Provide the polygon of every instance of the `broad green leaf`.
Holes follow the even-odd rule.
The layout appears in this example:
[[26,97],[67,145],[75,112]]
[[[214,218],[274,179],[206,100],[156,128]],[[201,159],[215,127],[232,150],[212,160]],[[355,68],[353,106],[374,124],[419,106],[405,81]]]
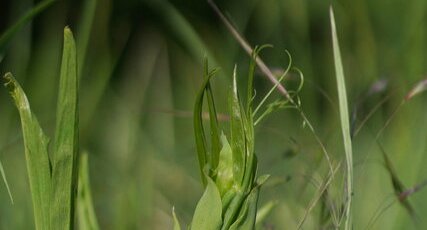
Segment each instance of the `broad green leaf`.
[[220,155],[219,163],[217,168],[216,183],[220,192],[221,196],[222,198],[226,192],[230,190],[233,185],[234,180],[233,175],[233,170],[232,151],[230,146],[225,135],[223,134],[221,135],[222,149]]
[[232,151],[233,161],[233,172],[236,185],[241,185],[243,179],[245,166],[246,155],[246,144],[244,124],[245,120],[238,94],[236,78],[236,66],[233,73],[233,86],[229,97],[230,115],[230,122],[231,138],[230,142]]
[[5,31],[0,37],[0,64],[5,54],[6,49],[10,41],[17,32],[34,17],[37,15],[53,3],[56,0],[46,0],[39,3],[34,7],[28,11],[21,17],[20,17],[18,21]]
[[174,224],[173,230],[181,230],[181,227],[178,219],[175,212],[175,211],[174,207],[172,211],[173,219],[173,224],[174,222],[173,226]]
[[51,218],[51,225],[52,229],[72,229],[74,220],[74,195],[77,194],[77,165],[78,143],[78,106],[77,95],[78,89],[77,66],[76,49],[74,39],[70,29],[67,26],[64,30],[64,40],[62,60],[59,87],[57,114],[54,149],[52,156],[52,185]]
[[50,229],[49,224],[51,179],[50,164],[48,153],[48,146],[49,140],[45,135],[31,109],[27,97],[19,84],[9,72],[4,77],[6,82],[5,84],[14,100],[20,115],[24,141],[26,161],[33,204],[33,208],[35,221],[35,226],[37,230],[41,230]]
[[207,185],[204,193],[197,205],[195,211],[191,225],[191,230],[217,230],[221,228],[222,222],[222,207],[220,194],[214,182],[207,176]]
[[353,182],[353,169],[352,150],[352,146],[350,126],[348,110],[347,97],[345,81],[343,68],[340,51],[336,28],[334,15],[332,7],[330,7],[330,15],[332,35],[332,39],[334,58],[337,85],[339,102],[339,106],[341,127],[344,144],[346,159],[347,166],[346,183],[346,192],[347,192],[345,208],[345,230],[351,229],[351,210],[352,204]]
[[84,230],[98,230],[99,228],[97,220],[94,209],[93,204],[90,185],[89,175],[88,152],[84,152],[80,157],[79,165],[79,169],[78,192],[77,199],[78,217],[79,229]]
[[4,171],[3,165],[2,164],[0,160],[0,172],[5,185],[7,190],[12,204],[14,204],[14,202],[12,194],[10,190],[10,189],[7,179],[6,175]]
[[[210,125],[211,147],[211,161],[210,159],[212,169],[216,169],[217,165],[218,166],[221,148],[220,140],[219,127],[218,123],[216,110],[212,92],[210,84],[210,81],[206,86],[207,99],[209,112]],[[205,58],[204,65],[204,79],[208,79],[210,75],[211,75],[215,74],[216,70],[214,68],[213,72],[209,72],[208,60],[206,56]]]

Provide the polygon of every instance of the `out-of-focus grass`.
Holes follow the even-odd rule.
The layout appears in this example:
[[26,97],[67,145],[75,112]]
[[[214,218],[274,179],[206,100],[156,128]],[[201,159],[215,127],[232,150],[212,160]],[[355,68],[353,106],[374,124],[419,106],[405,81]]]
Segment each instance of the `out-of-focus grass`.
[[[61,47],[61,31],[66,24],[75,28],[81,81],[81,147],[90,153],[89,171],[94,207],[101,229],[170,229],[172,225],[171,207],[175,206],[176,214],[182,223],[189,223],[198,198],[202,194],[195,155],[191,116],[178,116],[174,111],[191,111],[196,93],[201,81],[201,56],[210,54],[222,72],[212,86],[218,97],[218,113],[227,111],[225,89],[229,86],[232,67],[237,63],[240,71],[245,71],[249,59],[218,20],[205,1],[164,0],[155,5],[148,1],[97,0],[93,12],[88,1],[57,1],[14,35],[0,67],[1,74],[11,70],[26,89],[41,124],[49,135],[53,132],[56,89]],[[372,116],[353,138],[354,171],[353,226],[357,229],[366,227],[378,209],[383,208],[388,199],[395,196],[389,173],[382,165],[383,158],[375,140],[376,135],[413,85],[426,76],[426,3],[422,0],[408,1],[403,8],[400,0],[334,2],[343,65],[346,75],[349,109],[358,108],[355,123],[359,124],[371,109],[385,97],[392,95]],[[262,57],[271,68],[283,71],[288,60],[282,51],[289,50],[295,64],[304,74],[306,83],[300,94],[303,108],[335,162],[344,160],[341,143],[339,116],[337,112],[338,99],[336,91],[328,12],[330,2],[302,0],[242,1],[215,1],[252,45],[273,44],[275,48],[266,50]],[[256,129],[259,170],[273,175],[260,194],[260,204],[277,199],[277,204],[261,226],[291,229],[297,226],[305,212],[308,204],[318,191],[316,183],[324,180],[328,167],[318,146],[296,112],[288,110],[273,114]],[[16,203],[12,207],[5,186],[0,185],[0,229],[31,229],[33,225],[30,199],[17,114],[3,89],[0,93],[0,156]],[[397,176],[409,189],[425,180],[426,144],[427,129],[425,95],[421,94],[401,106],[379,139],[394,165]],[[397,201],[376,220],[371,229],[403,229],[424,228],[427,224],[422,218],[416,226],[403,207]],[[34,4],[30,0],[16,0],[0,2],[0,35]],[[419,216],[427,212],[426,191],[422,189],[408,197]],[[373,83],[385,78],[389,83],[385,90],[357,104]],[[320,202],[305,220],[304,229],[317,229],[321,211]],[[271,84],[257,74],[255,81],[256,95],[263,95]],[[290,87],[297,86],[298,82],[291,77],[283,83]],[[172,9],[174,18],[162,17],[160,13]],[[329,196],[336,196],[342,187],[331,188]],[[325,96],[324,92],[334,101],[332,106]]]

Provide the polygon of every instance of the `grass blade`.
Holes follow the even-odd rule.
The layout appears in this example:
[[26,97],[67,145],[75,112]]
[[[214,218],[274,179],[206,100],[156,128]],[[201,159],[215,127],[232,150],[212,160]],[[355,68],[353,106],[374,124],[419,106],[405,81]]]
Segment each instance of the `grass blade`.
[[6,175],[4,171],[4,170],[3,166],[0,160],[0,172],[4,182],[10,198],[12,204],[14,204],[14,202],[12,194],[10,190],[10,188],[7,180]]
[[0,62],[1,62],[3,58],[8,44],[12,38],[19,30],[21,28],[33,18],[53,3],[56,0],[46,0],[41,2],[27,12],[13,25],[5,32],[4,32],[0,38]]
[[345,215],[345,229],[351,229],[351,207],[352,203],[353,181],[353,172],[352,149],[352,145],[350,129],[350,124],[348,108],[345,81],[344,74],[338,40],[337,35],[334,15],[332,7],[330,7],[330,15],[332,35],[332,39],[334,58],[335,67],[339,101],[340,119],[345,151],[346,157],[347,174],[346,177],[346,189],[347,195]]
[[79,229],[84,230],[98,230],[99,228],[94,209],[93,205],[91,191],[90,186],[89,173],[88,154],[89,153],[85,152],[80,156],[79,169],[78,204],[79,225]]
[[6,83],[5,84],[14,100],[20,115],[24,142],[26,161],[33,204],[33,208],[35,220],[35,226],[37,230],[49,229],[49,215],[51,180],[50,163],[48,153],[48,146],[49,140],[45,135],[31,109],[27,97],[19,84],[9,72],[4,77]]
[[86,0],[85,2],[84,0],[83,13],[81,18],[81,22],[79,24],[79,29],[77,34],[78,62],[78,72],[79,80],[82,76],[82,73],[86,56],[88,43],[89,43],[93,22],[95,17],[95,13],[97,4],[97,0]]
[[77,191],[77,164],[76,160],[78,151],[78,108],[77,93],[78,89],[76,49],[74,39],[70,29],[67,26],[64,30],[64,42],[59,87],[57,114],[57,120],[55,134],[54,152],[52,155],[52,182],[51,225],[52,229],[73,229],[74,203],[74,195]]

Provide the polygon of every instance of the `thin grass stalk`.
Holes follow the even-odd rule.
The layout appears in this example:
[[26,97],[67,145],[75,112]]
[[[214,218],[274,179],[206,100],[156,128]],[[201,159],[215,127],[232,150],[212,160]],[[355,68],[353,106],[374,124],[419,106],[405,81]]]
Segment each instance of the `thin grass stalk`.
[[2,60],[8,44],[15,34],[26,24],[37,15],[40,13],[52,4],[56,0],[46,0],[39,3],[34,7],[26,12],[22,17],[20,17],[18,21],[14,24],[0,36],[0,63]]
[[347,193],[345,205],[345,230],[351,230],[352,220],[351,212],[352,204],[353,182],[353,171],[352,146],[349,115],[348,109],[346,88],[344,74],[338,40],[337,35],[334,15],[333,10],[331,5],[330,10],[330,17],[332,36],[332,41],[334,57],[336,75],[338,95],[339,100],[340,120],[342,133],[344,144],[346,160],[347,171],[346,176],[346,193]]
[[14,200],[9,186],[9,183],[8,183],[6,175],[1,161],[0,162],[0,172],[5,185],[10,199],[11,203],[14,204]]

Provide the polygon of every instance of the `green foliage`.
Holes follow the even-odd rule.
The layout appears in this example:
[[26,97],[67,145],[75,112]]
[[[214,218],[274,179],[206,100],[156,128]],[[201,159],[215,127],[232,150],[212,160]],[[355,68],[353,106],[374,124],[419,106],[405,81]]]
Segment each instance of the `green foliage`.
[[76,50],[73,36],[69,28],[64,28],[64,44],[60,78],[57,113],[57,123],[55,135],[55,141],[53,151],[49,158],[48,148],[49,140],[44,133],[31,109],[27,98],[22,88],[12,75],[9,73],[4,76],[5,84],[14,100],[21,118],[22,131],[24,136],[25,153],[32,197],[36,229],[72,229],[74,220],[74,197],[77,192],[77,164],[78,142],[78,103],[77,96],[78,88],[77,75]]
[[[228,95],[230,116],[230,143],[223,133],[221,137],[222,148],[219,141],[219,129],[212,91],[209,83],[216,70],[209,71],[207,62],[205,59],[204,74],[204,82],[197,96],[194,111],[194,127],[199,163],[199,168],[202,174],[204,186],[208,182],[205,191],[196,208],[192,223],[192,229],[238,229],[251,229],[255,228],[259,188],[268,177],[262,176],[256,182],[257,160],[254,151],[254,127],[252,107],[253,93],[253,79],[255,68],[255,60],[260,49],[255,50],[249,70],[249,80],[245,108],[239,96],[237,81],[237,66],[233,72],[233,84]],[[203,125],[202,113],[203,101],[205,93],[207,97],[209,113],[211,136],[211,150],[209,153]],[[202,226],[208,220],[214,222]]]
[[[426,184],[426,143],[427,127],[425,106],[427,41],[427,0],[408,1],[403,8],[400,1],[341,1],[335,11],[340,49],[339,56],[334,67],[328,13],[329,2],[300,0],[278,1],[215,1],[224,14],[217,18],[205,1],[192,1],[190,5],[166,0],[87,0],[83,1],[23,0],[7,0],[0,3],[0,71],[12,71],[21,84],[43,129],[52,138],[48,162],[52,171],[56,145],[55,115],[61,44],[58,29],[67,24],[74,25],[77,45],[77,76],[81,79],[80,108],[80,146],[90,150],[91,176],[94,188],[90,191],[88,169],[83,156],[79,162],[79,181],[76,210],[78,229],[112,228],[117,229],[172,229],[171,222],[164,212],[174,205],[178,207],[170,216],[178,230],[191,220],[199,190],[193,178],[198,176],[191,155],[194,139],[191,128],[194,90],[199,88],[196,73],[205,53],[211,65],[221,67],[221,74],[211,79],[203,93],[200,124],[205,135],[202,166],[199,170],[206,190],[208,183],[205,174],[215,183],[221,198],[223,228],[252,227],[251,210],[257,210],[256,229],[343,229],[349,217],[346,213],[351,197],[350,222],[353,228],[380,229],[425,229],[427,222],[416,215],[427,213]],[[25,163],[20,144],[23,137],[16,124],[18,117],[2,91],[0,95],[0,170],[3,180],[1,184],[0,229],[34,229],[30,191]],[[230,114],[226,97],[234,94],[228,88],[232,83],[232,68],[236,62],[242,67],[243,53],[239,43],[249,55],[255,55],[250,45],[268,42],[278,48],[251,62],[248,77],[244,69],[236,70],[240,117],[247,119],[239,124],[245,128],[255,127],[259,171],[270,172],[274,175],[262,188],[257,207],[245,201],[256,198],[253,180],[256,159],[234,154],[231,147]],[[354,179],[351,192],[347,187],[349,177],[342,137],[348,133],[344,128],[348,121],[341,121],[349,107],[352,136]],[[345,67],[345,80],[348,108],[332,96],[345,88],[333,74],[335,66]],[[284,48],[292,51],[293,60],[305,73],[304,81],[298,79],[298,70],[294,71],[290,61],[279,51]],[[249,129],[245,133],[243,154],[252,153]],[[237,157],[241,157],[242,176],[235,179],[233,166]],[[388,82],[382,89],[370,86],[378,81]],[[269,200],[277,201],[274,211],[261,203],[273,204]],[[228,19],[229,34],[219,20]],[[205,64],[203,81],[212,72]],[[293,109],[270,117],[273,112],[288,108]],[[100,218],[98,227],[94,207]],[[298,82],[305,88],[299,92]],[[49,190],[54,190],[52,178]],[[35,210],[40,215],[42,208]]]

